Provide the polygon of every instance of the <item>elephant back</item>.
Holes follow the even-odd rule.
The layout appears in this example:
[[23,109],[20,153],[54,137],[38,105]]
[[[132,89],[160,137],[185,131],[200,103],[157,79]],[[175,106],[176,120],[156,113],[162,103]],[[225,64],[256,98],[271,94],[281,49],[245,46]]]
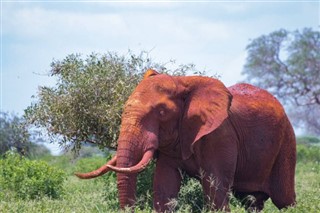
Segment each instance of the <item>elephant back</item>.
[[228,88],[233,97],[233,101],[231,107],[231,111],[238,112],[247,116],[253,115],[257,118],[261,118],[266,117],[271,118],[278,121],[282,119],[282,118],[286,116],[284,109],[279,101],[271,94],[267,91],[258,87],[249,84],[241,83],[242,84],[237,84]]

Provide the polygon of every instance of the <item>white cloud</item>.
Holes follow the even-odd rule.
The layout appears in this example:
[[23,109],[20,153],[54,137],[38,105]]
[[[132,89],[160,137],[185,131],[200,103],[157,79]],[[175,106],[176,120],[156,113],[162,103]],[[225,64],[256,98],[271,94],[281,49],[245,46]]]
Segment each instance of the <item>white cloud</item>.
[[44,36],[71,35],[76,37],[78,35],[80,36],[86,33],[92,33],[92,35],[98,35],[102,33],[107,33],[116,36],[120,34],[124,34],[127,27],[123,19],[118,14],[92,14],[69,12],[62,12],[40,8],[30,8],[28,9],[24,9],[14,10],[12,16],[3,16],[8,19],[3,22],[5,22],[4,33],[14,34],[18,35],[22,33],[27,37],[38,38]]
[[[49,67],[52,58],[61,59],[71,53],[84,53],[114,51],[125,53],[129,48],[135,51],[155,49],[151,52],[151,57],[160,62],[164,62],[170,59],[176,59],[181,63],[194,62],[199,69],[206,69],[222,76],[222,80],[229,84],[239,80],[244,59],[242,55],[249,38],[254,38],[282,27],[298,28],[309,23],[314,23],[318,16],[318,10],[308,4],[308,11],[301,10],[299,5],[291,4],[291,13],[283,13],[284,4],[232,3],[185,3],[144,3],[137,4],[107,4],[59,3],[55,4],[41,3],[4,3],[2,12],[3,34],[3,53],[7,58],[3,67],[9,67],[9,64],[22,64],[28,62],[28,67],[14,72],[41,72],[42,67]],[[268,11],[263,7],[268,6]]]
[[[11,16],[4,16],[5,20],[4,33],[9,34],[18,35],[22,34],[28,38],[36,39],[43,38],[72,38],[77,40],[81,37],[85,37],[89,40],[93,39],[95,41],[104,39],[106,43],[108,39],[121,39],[129,41],[134,41],[154,43],[156,45],[166,38],[168,41],[183,42],[195,42],[219,39],[228,39],[230,34],[228,27],[223,23],[215,22],[191,17],[182,17],[174,13],[164,14],[160,13],[146,12],[142,14],[138,13],[80,13],[51,10],[40,8],[24,8],[16,10],[12,10]],[[72,43],[72,39],[69,41]]]

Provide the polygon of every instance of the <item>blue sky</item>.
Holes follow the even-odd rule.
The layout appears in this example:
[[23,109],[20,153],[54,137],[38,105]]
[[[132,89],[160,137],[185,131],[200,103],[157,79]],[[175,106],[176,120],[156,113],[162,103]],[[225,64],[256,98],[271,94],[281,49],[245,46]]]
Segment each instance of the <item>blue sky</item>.
[[311,27],[315,30],[320,30],[320,1],[283,1],[221,1],[189,2],[150,2],[144,1],[119,3],[103,1],[96,2],[64,1],[27,1],[23,2],[9,1],[1,1],[1,111],[12,112],[22,115],[25,108],[30,105],[32,100],[31,96],[37,94],[37,90],[40,85],[55,85],[55,79],[46,75],[53,59],[62,59],[69,54],[76,53],[87,55],[93,52],[102,53],[113,50],[123,55],[130,49],[137,53],[143,50],[151,50],[150,55],[155,61],[166,62],[172,59],[176,59],[178,63],[193,63],[201,70],[206,69],[210,75],[219,74],[223,82],[228,86],[242,80],[241,71],[245,62],[246,54],[245,48],[249,41],[261,35],[283,28],[289,30],[301,29],[305,27]]

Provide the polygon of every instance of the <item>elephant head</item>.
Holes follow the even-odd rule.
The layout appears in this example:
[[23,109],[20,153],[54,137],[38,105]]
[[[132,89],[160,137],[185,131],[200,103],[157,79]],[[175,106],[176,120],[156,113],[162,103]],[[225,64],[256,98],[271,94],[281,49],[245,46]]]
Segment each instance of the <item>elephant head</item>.
[[84,174],[75,174],[79,177],[85,179],[99,176],[111,170],[117,172],[117,179],[118,185],[120,206],[123,208],[134,204],[135,197],[137,173],[143,170],[154,156],[155,151],[163,152],[176,158],[183,160],[189,159],[193,152],[193,146],[202,137],[215,130],[228,117],[228,113],[232,97],[227,88],[217,79],[196,76],[182,77],[160,74],[153,70],[148,70],[145,74],[144,78],[136,88],[127,101],[123,112],[116,156],[100,168],[92,172]]

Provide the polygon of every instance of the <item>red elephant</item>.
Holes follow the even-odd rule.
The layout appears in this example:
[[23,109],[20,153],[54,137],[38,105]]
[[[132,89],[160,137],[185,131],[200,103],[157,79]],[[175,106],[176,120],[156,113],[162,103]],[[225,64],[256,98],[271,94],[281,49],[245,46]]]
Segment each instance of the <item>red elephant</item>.
[[296,158],[296,144],[294,131],[282,106],[271,94],[266,91],[248,84],[238,84],[227,88],[218,80],[213,78],[196,76],[172,76],[164,74],[160,74],[153,70],[148,70],[144,78],[136,88],[126,103],[123,114],[117,152],[114,158],[100,168],[90,173],[75,175],[85,179],[99,176],[110,170],[117,172],[117,178],[120,204],[121,208],[134,205],[135,201],[137,174],[144,169],[157,152],[156,166],[153,183],[154,207],[156,211],[161,212],[168,210],[167,203],[173,198],[177,197],[181,184],[181,177],[179,170],[185,171],[189,175],[196,178],[200,177],[205,197],[213,210],[228,210],[229,192],[233,192],[237,198],[242,199],[249,195],[256,197],[249,206],[255,210],[263,210],[264,202],[270,197],[272,201],[279,209],[290,206],[295,204],[295,193],[294,182]]

